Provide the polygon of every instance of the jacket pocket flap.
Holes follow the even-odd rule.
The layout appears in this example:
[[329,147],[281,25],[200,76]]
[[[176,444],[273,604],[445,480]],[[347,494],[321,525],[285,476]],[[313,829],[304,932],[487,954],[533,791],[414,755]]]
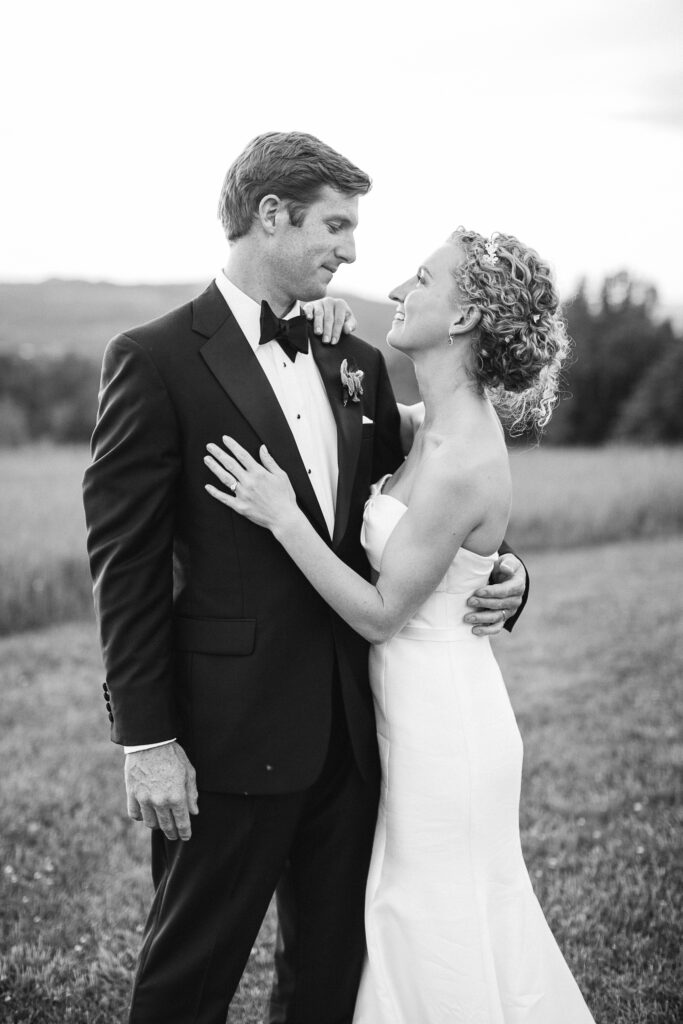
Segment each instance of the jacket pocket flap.
[[177,616],[175,620],[175,648],[180,651],[188,651],[222,655],[247,655],[253,652],[255,644],[256,619],[237,619],[193,618]]

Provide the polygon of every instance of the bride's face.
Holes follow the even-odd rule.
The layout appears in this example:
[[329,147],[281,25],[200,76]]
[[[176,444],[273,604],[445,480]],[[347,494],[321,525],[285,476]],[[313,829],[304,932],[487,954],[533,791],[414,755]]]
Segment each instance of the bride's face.
[[458,292],[453,273],[464,258],[464,253],[458,244],[446,243],[429,256],[419,268],[415,275],[391,291],[389,297],[398,304],[391,328],[387,335],[387,343],[393,347],[406,352],[447,344],[450,327],[458,314]]

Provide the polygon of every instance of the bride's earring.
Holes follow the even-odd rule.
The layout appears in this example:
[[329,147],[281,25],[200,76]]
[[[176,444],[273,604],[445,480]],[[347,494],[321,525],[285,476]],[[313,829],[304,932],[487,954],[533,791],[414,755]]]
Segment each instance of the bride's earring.
[[449,333],[448,337],[448,341],[449,347],[453,345],[455,339],[453,335]]

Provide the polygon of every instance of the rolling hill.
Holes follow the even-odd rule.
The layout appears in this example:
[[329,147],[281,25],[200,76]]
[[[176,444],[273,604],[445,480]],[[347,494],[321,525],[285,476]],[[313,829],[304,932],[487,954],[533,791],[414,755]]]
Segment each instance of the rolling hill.
[[[27,357],[76,353],[99,363],[106,344],[112,336],[134,325],[143,323],[189,300],[202,290],[203,285],[194,283],[122,285],[105,282],[52,279],[41,283],[0,283],[0,352],[20,352]],[[375,301],[351,295],[344,295],[358,318],[358,335],[384,352],[397,397],[404,401],[415,401],[417,394],[412,365],[409,360],[385,346],[385,337],[391,320],[392,308],[391,303]]]

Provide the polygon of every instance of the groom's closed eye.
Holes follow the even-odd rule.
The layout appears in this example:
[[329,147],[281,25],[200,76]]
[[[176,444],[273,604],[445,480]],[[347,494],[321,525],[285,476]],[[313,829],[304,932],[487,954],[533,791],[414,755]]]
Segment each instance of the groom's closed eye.
[[347,218],[338,218],[336,219],[325,221],[331,233],[336,234],[344,230],[348,230],[353,234],[357,225]]

